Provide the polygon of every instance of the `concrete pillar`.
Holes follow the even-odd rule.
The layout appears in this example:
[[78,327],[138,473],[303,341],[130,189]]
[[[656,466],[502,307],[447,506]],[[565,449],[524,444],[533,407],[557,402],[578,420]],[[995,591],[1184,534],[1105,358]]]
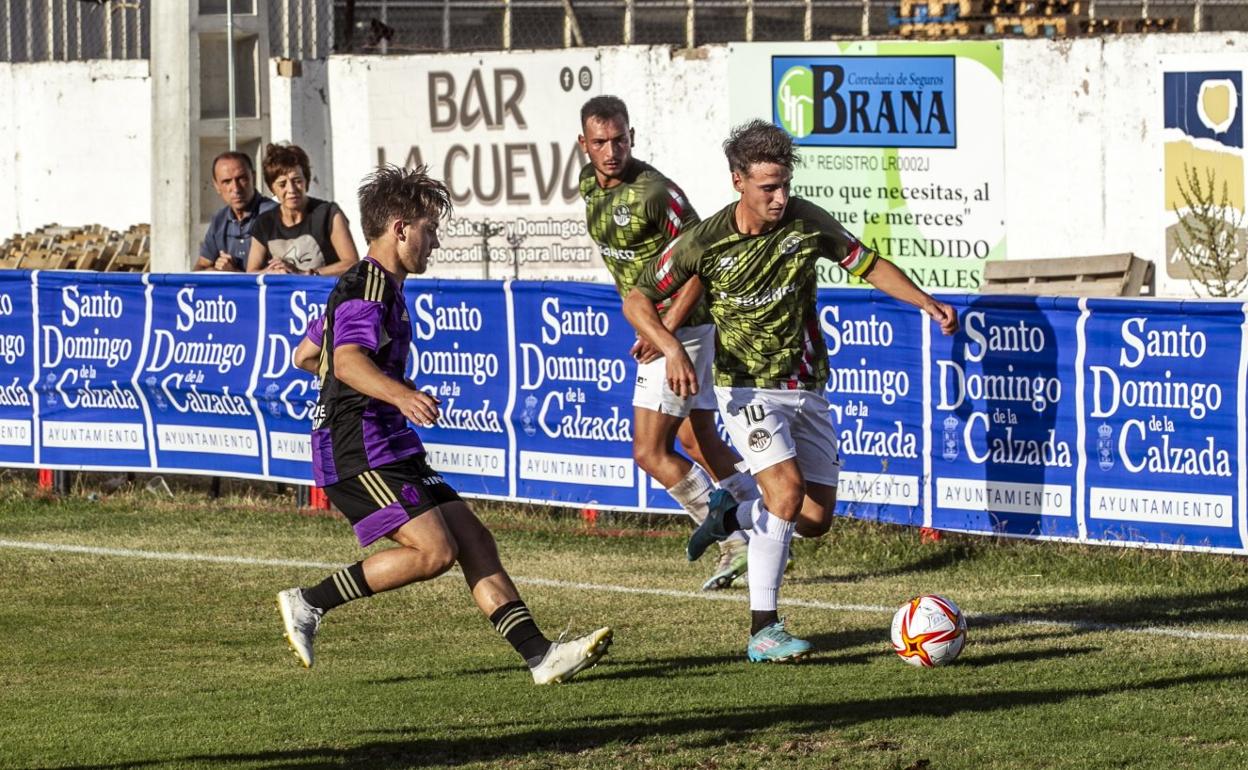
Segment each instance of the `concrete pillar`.
[[153,3],[151,11],[152,137],[152,272],[185,272],[193,264],[207,223],[222,203],[212,187],[211,162],[217,154],[229,148],[229,106],[226,2],[232,3],[235,62],[235,111],[236,149],[251,154],[259,167],[259,156],[269,135],[269,72],[267,0],[189,0],[185,2]]

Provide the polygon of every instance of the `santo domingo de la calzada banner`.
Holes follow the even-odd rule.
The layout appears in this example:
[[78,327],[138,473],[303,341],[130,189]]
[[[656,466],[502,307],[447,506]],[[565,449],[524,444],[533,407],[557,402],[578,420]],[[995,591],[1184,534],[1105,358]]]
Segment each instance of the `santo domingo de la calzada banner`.
[[[931,291],[974,292],[981,286],[984,262],[1005,256],[1002,48],[1000,42],[853,42],[732,44],[729,62],[730,114],[732,124],[761,118],[785,129],[798,145],[800,160],[793,177],[793,193],[812,200],[835,215],[853,234],[900,266],[920,285]],[[819,266],[822,286],[861,285],[831,263]]]
[[[919,312],[871,290],[823,289],[817,316],[831,362],[826,392],[836,418],[842,461],[838,513],[861,518],[975,533],[1248,553],[1248,518],[1245,514],[1246,305],[1232,302],[945,296],[958,310],[962,331],[946,338]],[[0,466],[209,474],[311,484],[309,429],[319,383],[290,365],[291,352],[323,309],[332,281],[292,276],[173,275],[0,271]],[[678,511],[668,497],[632,461],[632,335],[613,287],[572,282],[412,281],[404,289],[413,329],[410,378],[442,401],[439,425],[420,429],[433,465],[467,496],[632,510]]]

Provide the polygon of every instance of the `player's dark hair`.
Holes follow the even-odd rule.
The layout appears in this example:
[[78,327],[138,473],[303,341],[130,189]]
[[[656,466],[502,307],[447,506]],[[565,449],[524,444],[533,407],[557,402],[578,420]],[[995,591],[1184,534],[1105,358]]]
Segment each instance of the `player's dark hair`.
[[233,160],[243,163],[254,179],[255,173],[255,168],[251,157],[246,153],[235,151],[226,151],[217,155],[214,159],[211,168],[214,183],[216,180],[216,169],[219,163],[223,161]]
[[756,119],[733,128],[723,147],[731,170],[747,175],[751,166],[758,163],[774,163],[792,169],[796,162],[796,151],[791,136],[781,128],[760,119]]
[[306,153],[301,147],[291,144],[271,144],[267,144],[262,163],[265,184],[272,190],[272,185],[278,177],[297,169],[301,170],[305,180],[309,185],[311,181],[310,161]]
[[361,224],[366,241],[370,242],[382,236],[391,222],[397,219],[409,222],[427,218],[440,219],[452,213],[450,194],[443,182],[429,177],[426,164],[407,169],[386,163],[364,177],[358,190],[358,196]]
[[621,118],[627,126],[630,122],[627,107],[623,100],[618,97],[609,95],[601,95],[592,98],[585,102],[581,109],[581,123],[583,128],[591,117],[604,122],[616,118]]

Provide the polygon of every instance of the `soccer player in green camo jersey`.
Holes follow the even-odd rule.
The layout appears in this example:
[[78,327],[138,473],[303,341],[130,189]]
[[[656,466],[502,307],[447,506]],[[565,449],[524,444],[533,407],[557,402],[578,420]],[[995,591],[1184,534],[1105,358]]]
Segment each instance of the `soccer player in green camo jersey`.
[[793,534],[815,538],[828,531],[835,506],[840,464],[835,428],[824,392],[828,376],[828,356],[816,314],[816,259],[827,258],[895,298],[920,308],[949,335],[959,328],[955,310],[917,287],[901,270],[858,241],[826,211],[789,193],[796,152],[791,137],[778,127],[757,119],[734,129],[724,146],[738,200],[688,231],[640,275],[623,308],[632,325],[666,356],[666,376],[673,391],[686,396],[699,391],[697,376],[678,342],[661,322],[653,307],[697,275],[704,285],[717,336],[715,391],[720,411],[734,444],[741,450],[762,491],[762,499],[735,505],[713,501],[707,518],[689,540],[688,556],[695,560],[711,543],[736,530],[749,530],[751,632],[746,655],[752,661],[780,662],[806,657],[812,645],[790,634],[776,611],[785,560]]
[[[699,525],[705,519],[713,486],[707,471],[738,501],[759,497],[754,481],[737,467],[741,459],[720,437],[714,419],[715,402],[710,386],[715,334],[696,278],[655,310],[661,321],[680,342],[703,385],[701,392],[681,397],[668,388],[662,356],[651,344],[639,339],[630,352],[638,362],[634,397],[634,459],[643,470],[657,480]],[[585,201],[588,229],[622,297],[628,294],[640,273],[687,227],[697,222],[697,215],[680,188],[655,169],[631,156],[634,137],[625,103],[617,97],[603,95],[588,100],[582,108],[579,144],[589,160],[580,174],[580,191]],[[703,590],[725,589],[746,570],[746,533],[737,533],[720,544],[720,560]],[[676,453],[674,443],[677,438],[695,463]]]

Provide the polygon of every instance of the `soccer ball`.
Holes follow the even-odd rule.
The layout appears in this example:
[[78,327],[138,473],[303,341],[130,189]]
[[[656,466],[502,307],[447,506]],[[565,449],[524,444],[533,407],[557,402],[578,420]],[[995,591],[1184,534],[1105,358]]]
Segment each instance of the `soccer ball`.
[[953,601],[938,595],[924,595],[915,598],[900,607],[894,615],[891,630],[892,646],[898,656],[911,665],[925,667],[935,667],[950,663],[958,657],[964,645],[966,637],[966,619]]

